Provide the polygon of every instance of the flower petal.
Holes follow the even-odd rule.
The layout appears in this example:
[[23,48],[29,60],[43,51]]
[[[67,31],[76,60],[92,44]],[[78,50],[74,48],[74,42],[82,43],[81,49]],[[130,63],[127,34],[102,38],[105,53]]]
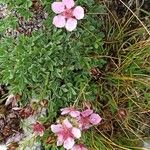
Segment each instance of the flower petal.
[[62,2],[68,9],[72,9],[70,8],[74,7],[75,3],[74,0],[62,0]]
[[51,125],[51,131],[54,133],[58,133],[62,131],[63,131],[63,126],[60,124],[56,124],[58,125]]
[[99,124],[101,122],[102,118],[97,114],[93,113],[90,117],[89,119],[92,124],[95,125]]
[[73,16],[75,16],[75,18],[79,20],[84,18],[84,9],[80,6],[79,6],[75,7],[75,9],[73,11]]
[[65,9],[65,5],[61,2],[53,2],[51,5],[51,7],[54,13],[55,12],[57,14],[62,13]]
[[77,26],[77,20],[73,18],[69,18],[71,19],[68,19],[65,26],[68,31],[73,31]]
[[61,115],[64,115],[70,113],[71,109],[69,108],[62,108],[61,111]]
[[63,135],[59,134],[58,135],[57,142],[57,146],[61,146],[64,142],[64,138]]
[[79,116],[80,114],[80,112],[78,111],[72,111],[69,113],[71,117],[75,118]]
[[62,15],[58,15],[53,18],[53,23],[56,27],[61,28],[65,26],[66,22],[65,17],[61,16]]
[[73,138],[70,137],[68,138],[64,141],[64,143],[63,147],[68,150],[69,149],[70,149],[74,146],[75,142]]
[[89,124],[84,124],[86,125],[82,125],[82,130],[86,130],[90,128],[91,127],[93,126]]
[[81,133],[80,129],[74,127],[73,129],[72,127],[72,131],[71,131],[75,138],[79,139],[81,137]]
[[80,146],[78,145],[74,145],[72,149],[70,150],[81,150]]
[[89,109],[84,110],[86,111],[81,112],[81,114],[83,117],[87,117],[93,113],[93,110]]
[[64,125],[68,128],[72,128],[72,125],[67,118],[63,121],[63,125]]
[[88,150],[86,147],[85,148],[83,144],[76,144],[76,146],[75,144],[71,150]]

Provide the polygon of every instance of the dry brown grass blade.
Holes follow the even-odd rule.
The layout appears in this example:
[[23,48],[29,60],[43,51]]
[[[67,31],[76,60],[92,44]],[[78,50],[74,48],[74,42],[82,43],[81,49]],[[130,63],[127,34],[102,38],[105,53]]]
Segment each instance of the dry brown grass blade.
[[134,12],[121,0],[119,0],[129,11],[133,14],[143,27],[150,37],[150,32],[146,26],[144,24]]

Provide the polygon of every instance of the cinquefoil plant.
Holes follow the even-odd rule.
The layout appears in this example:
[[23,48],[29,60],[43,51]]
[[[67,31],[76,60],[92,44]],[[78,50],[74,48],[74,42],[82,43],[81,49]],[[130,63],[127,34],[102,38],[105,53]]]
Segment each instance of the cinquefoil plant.
[[[87,1],[80,1],[79,5],[82,5],[87,13],[85,17],[78,25],[77,29],[72,32],[68,32],[64,29],[58,29],[52,25],[52,19],[55,14],[51,11],[50,6],[52,1],[43,0],[40,3],[42,6],[43,11],[47,12],[48,16],[43,22],[44,28],[39,29],[38,31],[34,31],[29,35],[20,34],[15,38],[6,34],[4,34],[8,28],[7,21],[12,23],[19,18],[10,14],[11,20],[8,16],[2,20],[3,31],[0,41],[1,41],[0,50],[0,64],[1,74],[0,82],[9,86],[10,92],[16,93],[22,95],[23,99],[26,99],[26,97],[35,97],[42,98],[47,97],[51,100],[57,101],[57,107],[65,104],[68,102],[74,101],[80,92],[81,89],[86,86],[86,91],[84,96],[87,98],[95,96],[94,94],[94,90],[89,89],[93,86],[91,85],[95,86],[95,82],[90,82],[91,78],[89,74],[90,69],[97,67],[101,68],[105,64],[105,60],[92,56],[103,54],[103,41],[102,43],[103,34],[99,32],[100,27],[101,29],[101,24],[97,24],[98,17],[88,14],[91,11],[98,10],[98,8],[100,12],[104,11],[101,5],[94,5],[94,1],[90,1],[87,6]],[[30,13],[30,9],[28,9],[32,7],[32,1],[27,1],[19,0],[20,4],[19,2],[13,3],[9,1],[5,1],[7,5],[10,12],[14,10],[24,18],[27,10],[32,17],[32,13]],[[16,21],[15,26],[10,27],[14,29],[19,26]],[[25,18],[30,19],[30,15],[29,14],[29,18],[27,17]],[[90,88],[88,87],[89,83],[91,86]],[[9,29],[11,24],[9,22]],[[21,12],[17,10],[22,10]]]

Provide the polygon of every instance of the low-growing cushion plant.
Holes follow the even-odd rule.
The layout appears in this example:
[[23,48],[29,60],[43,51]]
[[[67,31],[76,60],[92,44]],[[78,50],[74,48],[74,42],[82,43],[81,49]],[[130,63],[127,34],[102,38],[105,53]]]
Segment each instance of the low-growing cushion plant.
[[[94,110],[100,123],[95,128],[91,128],[82,135],[82,142],[74,146],[75,149],[88,147],[89,150],[124,149],[122,150],[137,149],[141,149],[141,144],[149,135],[149,124],[148,120],[150,107],[149,102],[149,47],[149,13],[144,10],[145,1],[144,5],[140,7],[137,2],[128,3],[128,1],[117,0],[119,1],[77,0],[74,6],[81,6],[84,10],[84,18],[82,15],[82,20],[78,20],[78,24],[73,28],[69,28],[61,24],[61,28],[57,23],[58,20],[54,20],[55,16],[64,14],[64,11],[55,14],[51,5],[56,1],[48,0],[29,0],[25,1],[21,0],[14,1],[10,0],[1,0],[1,2],[6,5],[7,10],[0,21],[0,71],[0,82],[6,85],[10,93],[15,95],[19,95],[21,99],[18,103],[24,115],[25,110],[31,108],[27,105],[30,105],[32,109],[44,99],[48,100],[46,107],[46,116],[37,118],[39,119],[33,125],[33,130],[36,135],[36,141],[40,142],[42,147],[47,150],[64,149],[56,146],[56,136],[50,131],[50,126],[55,123],[62,124],[64,119],[60,114],[60,108],[71,106],[71,108],[76,108],[82,112],[85,108],[90,108]],[[21,141],[20,145],[25,148],[29,143],[26,141]],[[33,137],[29,144],[36,144]],[[70,118],[72,124],[76,126],[75,121]],[[71,8],[65,15],[67,18]],[[102,118],[102,122],[100,122],[99,114]]]
[[[52,23],[52,18],[55,14],[51,11],[51,5],[52,1],[41,1],[43,11],[47,12],[48,16],[43,22],[44,29],[40,29],[37,31],[33,31],[30,36],[25,36],[24,34],[20,34],[16,37],[11,36],[5,34],[7,27],[8,29],[7,23],[4,22],[11,22],[13,24],[15,21],[15,26],[10,26],[12,24],[9,23],[9,29],[10,28],[15,30],[18,26],[18,18],[12,14],[3,19],[2,22],[1,29],[3,29],[3,32],[1,36],[0,57],[1,78],[1,82],[8,85],[10,92],[21,95],[25,99],[28,97],[40,98],[41,99],[47,97],[51,100],[57,101],[59,106],[65,105],[69,102],[74,101],[78,94],[81,88],[82,88],[91,81],[90,73],[90,69],[97,67],[101,68],[105,65],[105,60],[97,58],[96,59],[92,57],[95,54],[101,54],[103,51],[102,44],[103,46],[103,34],[99,30],[101,27],[101,23],[97,24],[97,20],[98,18],[91,15],[85,15],[85,18],[80,22],[78,24],[76,31],[72,32],[68,32],[63,29],[57,29]],[[31,6],[32,6],[32,2],[28,1],[20,1],[13,4],[9,1],[8,6],[10,13],[14,10],[25,19],[25,13],[24,9],[29,11]],[[86,12],[88,12],[92,9],[99,9],[100,13],[104,11],[101,5],[95,7],[95,3],[96,2],[92,1],[87,5],[86,1],[84,2],[81,1],[80,4],[84,7]],[[93,91],[89,91],[86,96],[92,96]],[[31,17],[34,15],[30,12]],[[92,32],[94,36],[90,36]],[[28,20],[31,18],[28,16]],[[22,13],[24,14],[20,13],[20,9]]]

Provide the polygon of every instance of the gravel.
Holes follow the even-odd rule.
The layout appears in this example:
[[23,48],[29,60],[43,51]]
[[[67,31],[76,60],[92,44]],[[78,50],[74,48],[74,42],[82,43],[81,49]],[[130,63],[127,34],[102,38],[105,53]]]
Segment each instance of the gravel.
[[6,16],[11,15],[13,16],[11,17],[16,17],[18,21],[17,22],[17,27],[15,29],[11,28],[8,28],[5,33],[6,36],[11,36],[15,38],[17,38],[20,34],[24,34],[26,36],[30,36],[33,31],[36,31],[40,29],[44,29],[43,21],[47,18],[48,14],[44,11],[41,5],[39,3],[39,7],[36,6],[35,8],[34,4],[30,9],[29,11],[32,13],[32,17],[30,19],[26,20],[25,21],[24,17],[17,13],[16,10],[14,10],[9,13],[8,13],[9,11],[6,4],[0,4],[0,20],[6,18]]
[[6,17],[8,13],[7,6],[8,5],[0,3],[0,19],[2,19]]

